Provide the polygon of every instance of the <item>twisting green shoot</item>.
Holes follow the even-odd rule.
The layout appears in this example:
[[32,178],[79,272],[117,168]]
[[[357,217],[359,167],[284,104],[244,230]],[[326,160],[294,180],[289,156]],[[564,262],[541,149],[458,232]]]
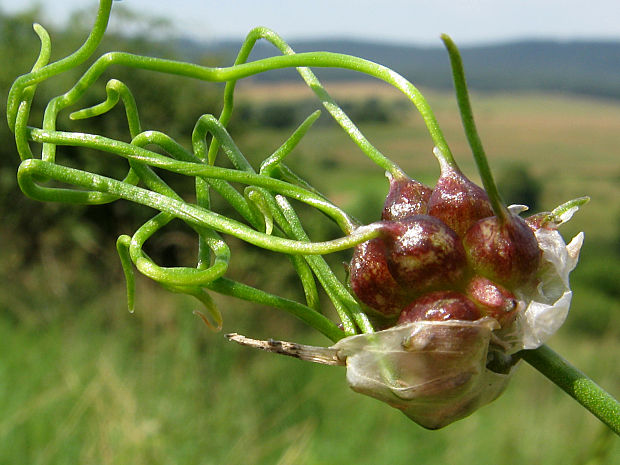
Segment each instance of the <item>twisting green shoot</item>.
[[[93,31],[79,50],[65,59],[47,64],[51,42],[43,27],[36,27],[42,43],[40,56],[32,71],[16,80],[9,94],[7,117],[15,133],[20,155],[24,161],[18,172],[19,183],[26,194],[40,200],[87,204],[99,204],[125,199],[146,205],[162,212],[146,223],[132,236],[120,236],[117,246],[127,279],[129,309],[134,310],[132,263],[140,272],[170,289],[196,296],[206,304],[218,327],[220,318],[199,290],[222,278],[230,261],[230,252],[219,234],[229,234],[272,251],[289,254],[305,292],[310,316],[320,310],[315,278],[321,284],[335,306],[346,334],[374,330],[356,300],[340,282],[320,255],[351,247],[376,236],[379,230],[372,225],[362,227],[285,165],[283,161],[307,132],[320,113],[315,113],[273,154],[266,157],[257,174],[225,130],[233,109],[233,92],[237,79],[283,67],[296,67],[330,113],[371,160],[395,175],[403,175],[399,167],[372,146],[305,65],[324,67],[341,66],[371,75],[390,83],[402,90],[422,112],[435,143],[449,150],[430,108],[416,88],[391,70],[356,57],[323,52],[297,55],[276,33],[263,28],[252,31],[243,46],[235,64],[229,68],[209,68],[181,62],[150,58],[119,52],[108,53],[97,59],[69,91],[52,99],[47,106],[41,128],[28,127],[29,110],[36,85],[87,60],[101,40],[109,17],[111,1],[102,1]],[[102,115],[123,102],[131,144],[92,134],[57,131],[57,117],[64,109],[77,103],[112,64],[186,76],[204,80],[226,81],[223,111],[219,119],[207,114],[198,119],[192,135],[192,147],[188,150],[163,133],[142,130],[136,101],[128,87],[115,78],[106,84],[106,100],[96,105],[72,112],[69,117],[75,121]],[[142,251],[145,241],[175,218],[187,222],[198,234],[199,254],[196,268],[159,266]],[[61,165],[56,160],[56,152],[63,146],[86,147],[123,157],[129,162],[127,176],[119,180]],[[322,212],[337,223],[346,236],[329,241],[311,242],[292,206],[286,198],[303,202]],[[187,203],[154,172],[155,167],[195,178],[196,203]],[[269,39],[284,55],[247,64],[247,57],[259,38]],[[223,217],[210,209],[210,191],[218,192],[248,223]],[[217,152],[221,147],[235,168],[228,169],[215,166]],[[304,318],[334,339],[334,332],[312,318]],[[42,145],[41,155],[37,156],[29,149],[32,142]],[[247,186],[241,194],[231,183],[241,183]],[[148,149],[149,144],[159,147],[165,155]]]

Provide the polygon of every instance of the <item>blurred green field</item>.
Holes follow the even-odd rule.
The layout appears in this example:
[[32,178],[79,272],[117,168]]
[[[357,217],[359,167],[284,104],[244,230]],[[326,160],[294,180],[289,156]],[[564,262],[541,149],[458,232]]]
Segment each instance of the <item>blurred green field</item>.
[[[0,307],[0,463],[39,464],[310,464],[448,463],[453,464],[615,464],[620,456],[620,441],[578,404],[528,366],[521,366],[505,395],[472,416],[437,432],[421,429],[395,410],[347,389],[343,370],[253,351],[226,342],[222,334],[213,334],[190,312],[197,304],[187,298],[171,294],[139,278],[136,314],[127,313],[120,265],[112,276],[100,276],[94,254],[108,254],[113,261],[114,243],[92,245],[90,262],[64,255],[59,251],[84,246],[78,230],[65,239],[49,238],[28,268],[14,269],[20,261],[8,247],[0,250],[0,295],[6,296]],[[549,344],[616,396],[620,396],[620,315],[618,258],[620,253],[620,103],[550,95],[486,95],[473,95],[478,125],[495,173],[502,173],[519,161],[542,183],[541,205],[549,209],[571,198],[589,194],[593,199],[564,230],[566,236],[585,230],[586,242],[581,263],[573,276],[575,297],[568,323]],[[341,206],[368,222],[377,219],[388,186],[382,172],[368,161],[344,135],[327,124],[315,127],[290,157],[290,165]],[[362,123],[361,129],[378,148],[399,163],[413,177],[432,185],[439,172],[420,118],[410,110],[395,124]],[[225,319],[224,332],[236,331],[255,337],[271,337],[321,345],[329,343],[283,313],[227,298],[217,298]],[[459,163],[467,174],[477,179],[452,95],[429,92],[428,97]],[[244,261],[235,261],[230,273],[289,294],[290,276],[261,266],[261,255],[248,247],[234,253],[246,253]],[[256,163],[277,148],[291,130],[262,128],[243,131],[236,140],[244,153]],[[18,241],[23,232],[4,226],[8,241]]]
[[[618,128],[620,124],[620,105],[616,102],[606,102],[572,96],[537,94],[474,94],[472,98],[477,124],[492,168],[497,176],[516,164],[522,164],[544,183],[541,205],[549,209],[573,197],[589,195],[593,201],[566,226],[566,235],[587,229],[588,238],[602,239],[620,233],[620,154]],[[327,127],[318,127],[304,140],[289,161],[291,165],[298,167],[329,196],[340,196],[354,208],[359,192],[359,176],[368,176],[369,187],[378,193],[375,204],[380,206],[387,187],[380,169],[373,165],[342,132],[334,131]],[[431,152],[432,145],[420,118],[415,111],[409,111],[395,124],[359,124],[362,130],[376,147],[395,160],[413,177],[433,185],[439,173],[438,165]],[[479,180],[461,125],[453,94],[424,91],[457,160],[464,172],[474,180]],[[274,150],[285,136],[278,131],[263,130],[244,134],[240,143],[249,155]],[[338,98],[346,99],[350,93],[355,98],[362,98],[363,92],[394,99],[398,97],[385,95],[384,85],[376,93],[374,84],[365,87],[335,85],[331,93]],[[256,90],[259,100],[265,93],[277,97],[277,91]],[[302,100],[304,94],[289,87],[288,91]],[[320,169],[327,164],[341,169]]]
[[[0,324],[2,391],[0,397],[0,463],[57,464],[65,463],[130,464],[375,464],[379,463],[524,464],[614,464],[620,452],[620,441],[588,413],[527,365],[521,367],[504,396],[470,417],[438,431],[423,430],[400,413],[376,401],[353,393],[345,386],[343,368],[319,366],[280,356],[256,352],[225,342],[222,336],[210,334],[189,311],[192,306],[160,294],[147,299],[153,306],[130,318],[115,301],[123,298],[120,293],[103,304],[95,303],[70,320],[32,327],[13,325],[4,320]],[[617,338],[608,335],[597,338],[573,338],[566,336],[556,337],[551,345],[584,369],[600,383],[618,394]],[[226,307],[227,329],[235,328],[236,311]],[[118,312],[114,325],[102,324],[106,310]],[[293,337],[310,342],[326,342],[296,330]]]

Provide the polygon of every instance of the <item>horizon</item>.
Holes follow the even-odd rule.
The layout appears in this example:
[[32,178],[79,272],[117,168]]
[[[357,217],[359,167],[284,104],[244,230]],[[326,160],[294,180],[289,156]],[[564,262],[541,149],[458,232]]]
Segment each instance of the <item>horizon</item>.
[[[513,38],[492,40],[488,42],[480,42],[459,44],[459,49],[466,49],[490,47],[500,47],[510,45],[529,44],[538,43],[568,45],[575,44],[620,44],[620,37],[616,38],[599,38],[595,37],[571,38],[521,37]],[[349,43],[369,45],[402,47],[405,48],[416,48],[428,50],[435,49],[444,50],[445,48],[438,35],[436,44],[431,44],[411,42],[399,42],[398,40],[380,39],[378,40],[354,37],[342,36],[315,36],[317,37],[309,36],[307,37],[286,39],[288,43],[294,44],[318,42],[332,42]],[[243,41],[245,37],[226,37],[214,40],[209,38],[204,39],[188,36],[178,36],[178,39],[194,41],[198,43],[203,43],[230,44]]]
[[[415,6],[404,0],[387,0],[379,7],[369,0],[332,2],[327,0],[315,0],[312,4],[294,3],[283,9],[277,0],[265,0],[258,4],[250,0],[224,3],[207,0],[181,0],[173,4],[166,0],[121,0],[113,6],[111,24],[114,25],[114,9],[121,8],[143,12],[153,18],[168,18],[171,22],[176,36],[203,42],[242,41],[251,28],[262,25],[270,27],[290,42],[325,40],[342,40],[390,45],[422,47],[441,47],[440,34],[446,32],[462,47],[475,47],[523,42],[551,41],[560,43],[575,42],[620,42],[620,31],[614,19],[620,16],[620,3],[615,0],[592,0],[585,8],[581,2],[552,0],[544,2],[529,0],[496,3],[490,0],[479,0],[472,2],[455,2],[447,0],[422,1]],[[84,0],[55,0],[52,5],[41,5],[43,12],[42,22],[61,26],[76,9],[94,9],[97,2],[91,2],[92,7],[84,7]],[[23,0],[17,4],[9,0],[0,0],[0,11],[12,14],[34,7],[39,2],[35,0]],[[218,10],[217,18],[210,13]]]

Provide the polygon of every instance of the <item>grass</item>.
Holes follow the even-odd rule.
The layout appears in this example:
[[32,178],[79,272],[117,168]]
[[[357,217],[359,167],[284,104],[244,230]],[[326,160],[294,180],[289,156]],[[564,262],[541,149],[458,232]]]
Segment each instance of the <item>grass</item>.
[[[319,366],[280,356],[253,351],[226,342],[221,334],[211,334],[191,312],[194,302],[139,279],[137,313],[126,313],[123,286],[118,281],[100,293],[96,268],[57,257],[53,247],[31,269],[14,269],[19,260],[11,249],[0,250],[0,310],[0,459],[0,463],[57,464],[69,463],[124,464],[375,464],[379,463],[522,464],[612,464],[620,454],[620,443],[591,415],[530,367],[522,365],[503,397],[468,418],[435,432],[424,430],[393,409],[347,389],[342,368]],[[620,105],[560,96],[528,95],[473,95],[474,107],[493,169],[501,169],[518,159],[529,165],[536,176],[546,179],[542,203],[550,208],[570,198],[588,194],[593,199],[566,229],[566,235],[585,229],[587,238],[581,267],[574,274],[575,301],[568,325],[550,342],[551,346],[615,395],[620,397],[618,297],[597,287],[604,277],[611,283],[617,274],[617,252],[610,250],[618,237],[618,197],[617,129],[620,125]],[[291,156],[291,163],[334,200],[368,221],[376,220],[387,186],[382,172],[363,157],[343,135],[326,126],[316,126]],[[438,170],[419,119],[412,113],[410,119],[389,127],[369,123],[361,128],[383,152],[399,161],[409,174],[432,185]],[[225,318],[224,332],[236,331],[256,337],[274,337],[321,345],[329,343],[283,313],[222,297],[218,302]],[[463,169],[474,178],[474,169],[451,95],[429,93],[429,99]],[[252,253],[242,262],[234,250],[233,271],[258,284],[267,280],[274,289],[290,283],[277,269],[262,270],[259,255]],[[237,141],[244,152],[257,158],[276,149],[288,131],[251,131]],[[577,326],[590,323],[587,333]],[[257,99],[270,91],[261,88]]]
[[[605,437],[605,430],[593,417],[528,366],[521,366],[507,392],[495,402],[466,419],[437,432],[425,431],[391,408],[347,389],[342,368],[318,366],[288,358],[249,350],[226,342],[221,335],[213,335],[188,311],[192,304],[153,288],[142,302],[143,311],[133,316],[124,312],[122,302],[107,309],[115,314],[113,328],[98,303],[54,324],[16,326],[4,320],[0,324],[2,388],[0,410],[0,463],[56,464],[60,463],[205,464],[273,464],[398,463],[413,459],[421,463],[485,464],[580,463],[577,459],[590,457],[597,441]],[[606,336],[593,340],[562,335],[551,344],[617,395],[617,338]],[[607,445],[602,463],[611,464],[620,452],[620,440]],[[292,338],[324,344],[324,340],[297,329]],[[235,311],[227,313],[228,327],[235,327]],[[147,310],[148,304],[158,302],[158,308]],[[566,447],[567,438],[571,438],[571,448]]]

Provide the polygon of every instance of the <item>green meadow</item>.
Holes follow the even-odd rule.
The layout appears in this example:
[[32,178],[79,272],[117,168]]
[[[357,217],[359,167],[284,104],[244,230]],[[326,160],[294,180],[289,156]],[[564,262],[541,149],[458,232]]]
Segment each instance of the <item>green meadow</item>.
[[[12,223],[2,225],[3,245],[0,254],[0,463],[41,465],[72,464],[290,464],[303,465],[408,463],[491,464],[615,464],[620,456],[620,441],[592,415],[530,367],[522,363],[504,396],[474,414],[439,431],[425,431],[396,410],[348,390],[342,368],[320,366],[281,356],[259,352],[227,342],[223,334],[234,331],[251,336],[325,345],[330,343],[281,311],[223,297],[216,297],[225,319],[222,333],[211,333],[192,312],[198,305],[189,298],[169,293],[144,279],[138,279],[137,307],[134,314],[127,312],[121,266],[116,263],[114,240],[94,241],[88,229],[62,219],[75,207],[40,204],[54,226],[37,238],[37,247],[27,261],[28,243],[36,234],[19,228],[18,214],[11,212]],[[539,210],[550,209],[571,198],[587,195],[592,199],[563,230],[566,238],[585,230],[586,240],[580,264],[572,276],[574,299],[568,322],[548,344],[616,396],[620,396],[620,270],[620,102],[543,94],[473,94],[473,104],[482,138],[497,179],[508,179],[518,165],[539,185]],[[289,164],[330,198],[366,222],[378,219],[387,187],[385,176],[336,128],[327,121],[315,126],[291,155]],[[360,128],[381,151],[398,162],[412,177],[433,185],[439,171],[420,117],[395,94],[369,86],[339,86],[333,86],[336,98],[362,100],[375,96],[395,113],[388,122],[362,121]],[[233,277],[294,298],[300,292],[286,262],[233,241]],[[462,170],[476,180],[475,166],[462,131],[453,95],[429,91],[427,95]],[[256,164],[283,142],[292,129],[247,124],[235,139],[246,156]],[[302,89],[240,87],[239,102],[253,108],[264,104],[266,97],[304,106],[307,96]],[[182,259],[194,253],[189,232],[179,228],[164,235],[153,247],[188,243]],[[315,240],[334,233],[333,227],[318,220],[312,231]],[[344,253],[330,258],[336,267],[349,256]]]

